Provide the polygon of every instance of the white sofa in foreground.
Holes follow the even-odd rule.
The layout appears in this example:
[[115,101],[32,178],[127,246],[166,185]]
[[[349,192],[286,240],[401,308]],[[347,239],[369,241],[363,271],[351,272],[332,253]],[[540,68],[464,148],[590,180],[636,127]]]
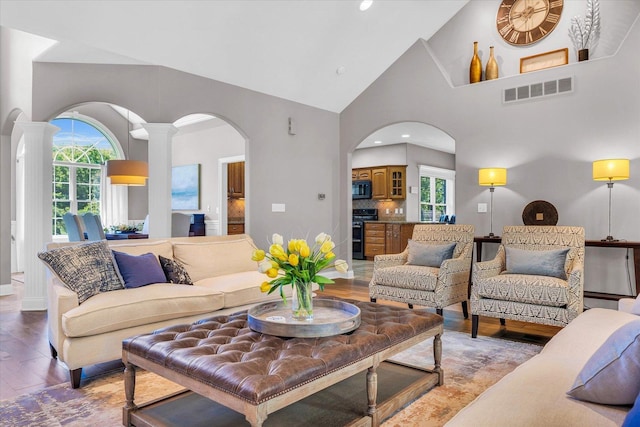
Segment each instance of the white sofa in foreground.
[[[122,339],[176,324],[189,323],[214,315],[239,311],[261,302],[280,299],[278,292],[270,295],[260,292],[260,284],[267,278],[258,272],[256,263],[250,259],[255,246],[249,235],[232,235],[140,240],[119,240],[107,242],[111,249],[133,255],[149,253],[178,261],[184,266],[194,285],[157,283],[135,288],[121,289],[98,293],[79,303],[78,294],[63,284],[58,276],[48,273],[48,332],[52,355],[66,364],[70,372],[72,387],[77,388],[80,383],[82,367],[104,362],[120,359],[122,352]],[[75,243],[48,243],[47,250],[82,244]],[[286,286],[286,295],[290,296],[291,288]]]
[[622,425],[630,406],[603,405],[573,399],[566,394],[572,387],[576,378],[589,359],[614,332],[624,325],[639,320],[638,316],[626,312],[607,309],[593,308],[581,314],[550,340],[541,352],[520,366],[484,392],[448,422],[446,427],[509,427],[596,426],[601,427]]

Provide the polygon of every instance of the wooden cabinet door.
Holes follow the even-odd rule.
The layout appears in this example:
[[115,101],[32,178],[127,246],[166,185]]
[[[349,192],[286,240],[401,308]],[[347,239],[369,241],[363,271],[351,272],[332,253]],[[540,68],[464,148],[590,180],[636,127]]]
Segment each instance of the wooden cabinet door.
[[385,254],[396,254],[401,252],[400,245],[400,224],[395,224],[388,223],[386,226]]
[[387,167],[383,168],[375,168],[371,170],[372,190],[372,199],[385,199],[389,198],[388,194],[387,185]]
[[358,169],[358,180],[371,180],[371,169]]
[[231,198],[244,198],[244,162],[237,162],[233,163],[229,163],[227,167],[228,169],[228,196]]
[[389,166],[388,169],[388,197],[392,199],[406,199],[406,166]]
[[352,169],[352,181],[358,179],[358,170],[356,169]]
[[408,244],[408,240],[412,238],[413,231],[415,224],[402,224],[400,228],[400,252],[404,251],[406,248]]

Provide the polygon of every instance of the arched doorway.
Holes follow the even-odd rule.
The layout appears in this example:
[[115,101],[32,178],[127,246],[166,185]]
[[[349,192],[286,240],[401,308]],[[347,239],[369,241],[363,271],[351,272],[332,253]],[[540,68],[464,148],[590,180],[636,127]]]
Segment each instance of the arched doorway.
[[[403,198],[386,199],[374,196],[369,199],[352,199],[349,204],[349,217],[351,217],[353,209],[374,209],[380,221],[423,222],[437,220],[437,216],[442,212],[449,214],[455,213],[455,140],[445,132],[431,125],[420,122],[407,121],[395,123],[378,128],[360,141],[355,143],[350,153],[350,162],[351,170],[378,168],[390,166],[406,166],[405,183],[406,192]],[[365,240],[360,249],[367,245],[365,234],[360,233]],[[352,239],[355,232],[352,228]],[[357,245],[353,245],[353,253]]]

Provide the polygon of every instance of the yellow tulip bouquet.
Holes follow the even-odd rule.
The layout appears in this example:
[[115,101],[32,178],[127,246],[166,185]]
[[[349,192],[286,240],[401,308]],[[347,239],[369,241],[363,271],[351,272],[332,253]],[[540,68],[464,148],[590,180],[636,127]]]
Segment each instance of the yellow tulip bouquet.
[[311,284],[316,282],[323,291],[324,285],[334,283],[334,281],[317,273],[331,267],[344,274],[349,269],[346,261],[335,258],[333,251],[335,243],[331,240],[331,236],[325,233],[320,233],[315,239],[313,246],[309,246],[305,239],[290,239],[285,250],[283,236],[274,233],[268,253],[260,249],[253,250],[252,259],[258,263],[258,270],[272,280],[263,282],[260,288],[262,292],[272,293],[279,289],[281,298],[286,302],[283,286],[291,284],[294,288],[294,294],[298,307],[294,307],[294,317],[301,317],[312,318]]

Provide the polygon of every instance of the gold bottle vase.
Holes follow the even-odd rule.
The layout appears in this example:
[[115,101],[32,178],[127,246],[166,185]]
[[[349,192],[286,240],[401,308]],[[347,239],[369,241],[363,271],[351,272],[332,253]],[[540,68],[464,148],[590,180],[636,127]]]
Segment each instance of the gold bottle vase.
[[469,75],[470,77],[470,83],[476,83],[481,81],[482,77],[482,64],[480,59],[478,55],[478,42],[474,42],[474,53],[470,65]]
[[497,62],[494,56],[494,47],[490,45],[490,55],[486,66],[485,73],[485,79],[490,80],[497,79],[499,75],[498,66]]

